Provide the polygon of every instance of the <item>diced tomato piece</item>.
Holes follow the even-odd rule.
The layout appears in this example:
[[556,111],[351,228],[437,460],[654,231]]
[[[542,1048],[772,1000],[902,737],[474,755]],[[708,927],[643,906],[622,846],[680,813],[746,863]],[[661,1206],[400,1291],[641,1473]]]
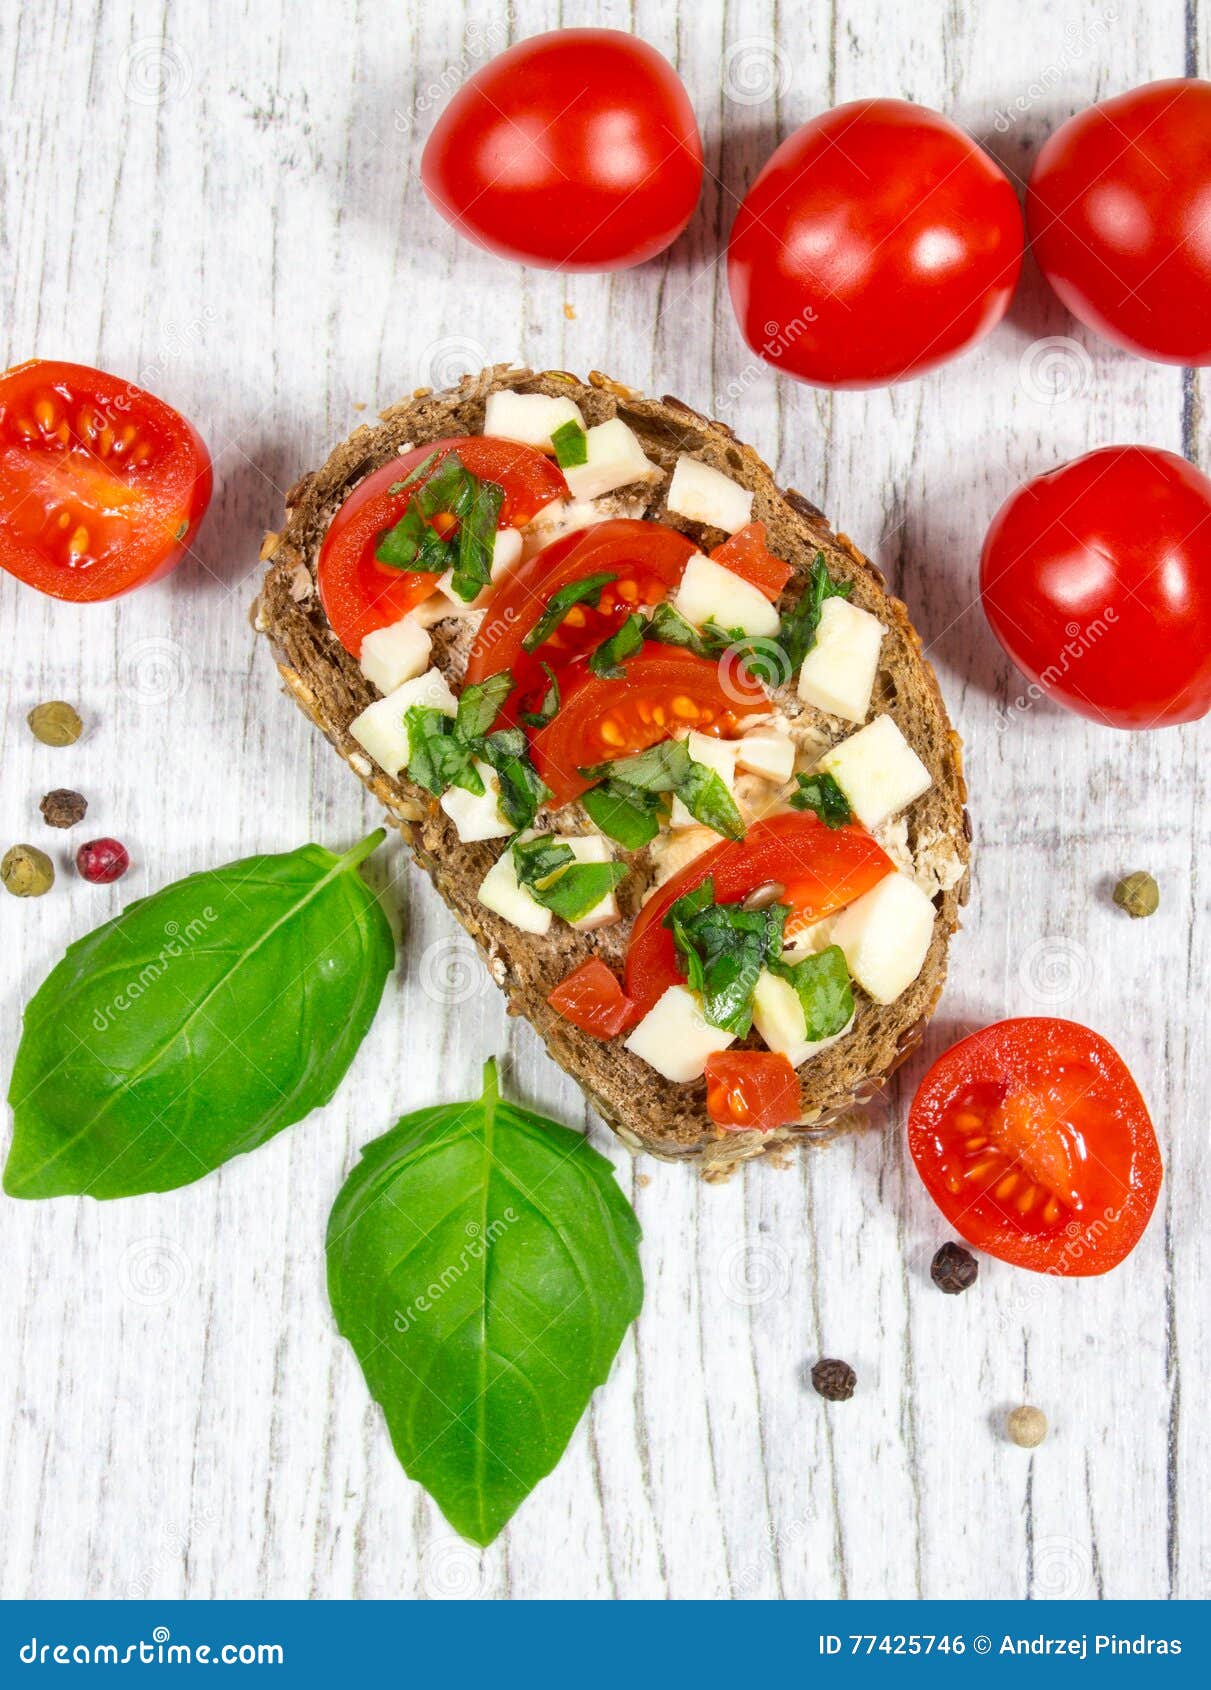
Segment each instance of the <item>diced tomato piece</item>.
[[786,1055],[771,1052],[726,1050],[711,1054],[706,1063],[707,1105],[711,1120],[726,1130],[747,1130],[768,1131],[798,1119],[802,1111],[801,1090],[795,1071]]
[[617,978],[601,959],[593,957],[574,968],[548,996],[547,1001],[562,1017],[593,1037],[604,1040],[613,1038],[633,1024],[636,1018],[635,1006],[625,994]]
[[765,525],[758,521],[746,525],[710,553],[711,559],[753,585],[772,602],[777,600],[792,573],[792,567],[767,550]]

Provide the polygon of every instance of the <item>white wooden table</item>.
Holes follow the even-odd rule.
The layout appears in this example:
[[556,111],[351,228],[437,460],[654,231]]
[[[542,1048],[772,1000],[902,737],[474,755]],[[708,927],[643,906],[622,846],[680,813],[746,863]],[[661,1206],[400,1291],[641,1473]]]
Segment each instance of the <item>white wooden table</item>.
[[[246,621],[261,531],[278,523],[284,488],[372,408],[502,356],[582,371],[594,366],[721,414],[875,556],[915,613],[966,743],[976,831],[976,885],[939,1018],[877,1133],[719,1187],[620,1151],[471,962],[468,945],[393,845],[369,869],[407,932],[377,1023],[332,1106],[193,1188],[128,1202],[0,1203],[0,1591],[9,1596],[1205,1596],[1211,1562],[1206,1396],[1211,1343],[1207,1040],[1206,727],[1127,739],[1042,705],[1006,714],[1019,687],[975,605],[978,544],[994,508],[1021,477],[1099,444],[1139,439],[1211,462],[1204,380],[1112,352],[1068,319],[1030,265],[1010,318],[981,349],[922,382],[888,391],[830,396],[752,370],[733,323],[719,257],[735,204],[775,140],[829,103],[880,92],[939,106],[984,139],[1018,180],[1053,125],[1091,100],[1159,76],[1207,70],[1210,7],[1193,0],[1029,0],[985,6],[796,0],[637,4],[371,7],[356,0],[51,0],[0,11],[0,359],[43,355],[96,363],[147,385],[196,419],[215,454],[217,494],[193,555],[170,580],[113,605],[73,609],[1,580],[0,835],[55,847],[62,880],[41,902],[0,901],[4,1071],[24,1002],[65,944],[135,896],[197,867],[305,841],[347,844],[377,819],[361,790],[284,696]],[[647,1307],[560,1466],[483,1557],[461,1543],[401,1470],[326,1304],[321,1243],[329,1204],[360,1146],[416,1104],[471,1095],[493,1050],[517,1094],[586,1129],[613,1160],[643,1223]],[[677,62],[701,118],[710,175],[699,215],[670,254],[638,273],[568,279],[503,265],[459,242],[423,202],[416,171],[439,88],[508,42],[563,21],[631,26]],[[1033,1011],[1064,1013],[1104,1031],[1130,1062],[1156,1115],[1168,1178],[1153,1225],[1129,1264],[1103,1280],[1061,1283],[986,1263],[973,1293],[945,1299],[928,1282],[928,1260],[947,1233],[904,1156],[902,1110],[927,1057],[984,1020]],[[85,791],[89,830],[126,839],[135,864],[121,887],[84,886],[36,812],[41,794],[57,784]],[[47,696],[77,701],[88,731],[75,748],[51,752],[31,740],[24,712]],[[1162,882],[1162,913],[1133,924],[1109,905],[1108,886],[1138,866]],[[851,1359],[861,1383],[849,1405],[826,1407],[805,1380],[821,1352]],[[1045,1407],[1054,1431],[1032,1457],[999,1435],[1004,1409],[1022,1400]]]

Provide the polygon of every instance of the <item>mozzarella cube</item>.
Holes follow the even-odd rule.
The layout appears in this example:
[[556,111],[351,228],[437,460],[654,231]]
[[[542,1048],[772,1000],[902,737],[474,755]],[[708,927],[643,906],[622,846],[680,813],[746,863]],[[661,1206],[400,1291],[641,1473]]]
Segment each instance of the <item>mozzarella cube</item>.
[[651,480],[659,476],[659,468],[647,459],[637,436],[620,418],[615,418],[587,430],[587,462],[563,469],[565,478],[573,501],[590,500],[637,482]]
[[[733,792],[736,766],[736,744],[692,730],[687,737],[686,743],[691,760],[704,765],[718,774],[729,792]],[[670,825],[672,829],[693,827],[700,825],[679,797],[674,797],[671,810]]]
[[842,1038],[852,1029],[854,1017],[838,1033],[813,1041],[807,1038],[804,1012],[798,994],[790,982],[766,970],[762,970],[754,992],[753,1025],[770,1050],[785,1055],[796,1068]]
[[386,773],[394,776],[406,767],[410,754],[408,734],[404,719],[408,710],[415,706],[432,708],[452,717],[456,715],[457,703],[443,674],[435,667],[404,683],[366,708],[349,726],[349,733]]
[[523,537],[520,529],[509,527],[497,530],[490,567],[492,583],[496,583],[515,568],[521,558],[523,549]]
[[541,936],[549,932],[553,918],[552,912],[540,904],[519,881],[511,847],[498,859],[481,884],[477,896],[483,906],[525,932]]
[[777,611],[759,590],[732,571],[701,554],[693,554],[687,563],[672,603],[687,620],[700,627],[711,621],[726,631],[738,629],[749,635],[767,637],[778,633],[780,621]]
[[795,758],[795,746],[790,737],[773,727],[763,727],[746,733],[735,745],[737,767],[744,771],[779,785],[784,784],[791,779]]
[[822,606],[814,644],[802,662],[797,690],[801,700],[823,711],[854,722],[863,722],[868,714],[884,631],[883,624],[874,616],[839,596],[827,597]]
[[552,435],[555,430],[570,421],[584,429],[583,416],[577,404],[569,398],[501,390],[491,394],[486,403],[483,431],[485,435],[514,440],[547,452],[553,452]]
[[395,623],[368,633],[363,639],[359,661],[363,674],[385,696],[405,682],[422,674],[428,666],[432,643],[428,633],[410,614]]
[[933,782],[928,769],[906,740],[893,718],[884,714],[828,751],[818,762],[817,768],[832,775],[844,793],[855,815],[869,829],[875,828],[926,792]]
[[665,1078],[674,1083],[687,1083],[702,1076],[709,1055],[727,1049],[736,1037],[711,1025],[705,1019],[697,997],[686,986],[674,985],[667,989],[625,1040],[625,1048],[651,1065]]
[[890,874],[838,915],[831,940],[843,950],[851,975],[873,1000],[884,1005],[892,1002],[916,979],[924,963],[931,942],[935,912],[932,902],[909,876],[898,872]]
[[484,784],[484,793],[476,795],[458,786],[451,787],[441,796],[440,806],[455,824],[461,842],[468,843],[506,837],[516,831],[500,810],[499,800],[500,790],[498,775],[490,766],[477,759],[474,765]]
[[682,453],[677,461],[666,496],[666,506],[670,512],[733,534],[751,521],[753,493],[714,468]]
[[[614,854],[608,841],[599,835],[560,838],[560,842],[571,847],[577,863],[608,863],[614,861]],[[568,924],[577,931],[591,931],[617,922],[621,916],[615,893],[611,891],[581,917]]]

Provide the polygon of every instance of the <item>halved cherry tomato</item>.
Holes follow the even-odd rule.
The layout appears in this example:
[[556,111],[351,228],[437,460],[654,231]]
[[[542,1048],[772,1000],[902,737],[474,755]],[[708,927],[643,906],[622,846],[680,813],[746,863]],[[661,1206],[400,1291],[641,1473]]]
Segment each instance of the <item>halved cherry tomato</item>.
[[707,1107],[711,1120],[726,1130],[749,1130],[768,1131],[798,1119],[803,1109],[799,1080],[786,1055],[769,1052],[725,1050],[713,1053],[706,1061]]
[[631,1025],[636,1018],[634,1006],[624,993],[615,975],[600,958],[592,957],[573,969],[547,997],[547,1002],[565,1019],[589,1035],[603,1040],[614,1037]]
[[716,902],[733,903],[773,881],[784,889],[777,900],[791,905],[786,933],[834,914],[861,896],[895,868],[891,860],[869,833],[855,822],[829,829],[811,812],[784,812],[751,825],[743,841],[727,841],[704,852],[646,901],[635,920],[625,963],[625,990],[642,1016],[671,985],[684,982],[672,935],[662,924],[671,904],[713,875]]
[[396,622],[432,593],[440,576],[434,573],[403,571],[378,562],[373,554],[383,532],[399,521],[419,485],[393,495],[389,489],[434,453],[434,467],[453,450],[471,474],[501,486],[504,492],[497,528],[522,527],[546,504],[568,493],[564,475],[553,462],[531,447],[489,436],[449,437],[416,447],[385,464],[358,485],[335,514],[321,549],[317,573],[320,598],[330,623],[345,649],[357,657],[366,634]]
[[740,529],[709,554],[712,560],[727,568],[757,588],[772,603],[778,599],[792,572],[792,567],[771,553],[767,547],[765,525],[760,522],[753,522]]
[[212,489],[211,463],[206,447],[190,423],[163,401],[115,376],[78,364],[33,359],[0,374],[0,568],[50,596],[76,602],[106,600],[166,574],[180,561],[208,505]]
[[551,805],[557,807],[578,797],[591,783],[581,776],[578,769],[635,754],[671,736],[679,727],[726,737],[734,733],[741,718],[771,710],[769,698],[739,670],[727,669],[681,648],[646,642],[637,654],[623,663],[624,674],[616,679],[600,678],[589,670],[586,659],[577,659],[561,673],[561,707],[555,719],[536,733],[531,746],[535,770],[552,791]]
[[[558,667],[606,640],[633,610],[663,601],[680,580],[688,559],[698,548],[684,535],[658,522],[614,518],[559,538],[520,565],[495,589],[468,663],[467,680],[474,683],[506,670],[513,672],[518,697],[542,681],[542,661]],[[600,573],[613,573],[617,579],[603,589],[595,608],[587,603],[572,606],[560,626],[532,655],[523,651],[523,642],[539,622],[557,590]]]
[[910,1108],[908,1146],[927,1189],[951,1225],[972,1244],[998,1258],[1032,1270],[1064,1276],[1097,1276],[1118,1264],[1137,1243],[1153,1211],[1162,1179],[1162,1163],[1148,1110],[1122,1059],[1102,1036],[1070,1021],[1048,1018],[1022,1018],[997,1023],[951,1046],[928,1071]]

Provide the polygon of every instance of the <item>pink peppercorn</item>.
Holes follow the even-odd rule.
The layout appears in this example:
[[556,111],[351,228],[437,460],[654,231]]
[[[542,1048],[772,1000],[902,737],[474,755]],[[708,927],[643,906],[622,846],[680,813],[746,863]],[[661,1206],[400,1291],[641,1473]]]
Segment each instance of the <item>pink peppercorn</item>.
[[81,876],[90,883],[103,884],[119,880],[129,866],[129,855],[125,847],[118,841],[112,838],[103,838],[82,844],[76,854],[76,866]]

